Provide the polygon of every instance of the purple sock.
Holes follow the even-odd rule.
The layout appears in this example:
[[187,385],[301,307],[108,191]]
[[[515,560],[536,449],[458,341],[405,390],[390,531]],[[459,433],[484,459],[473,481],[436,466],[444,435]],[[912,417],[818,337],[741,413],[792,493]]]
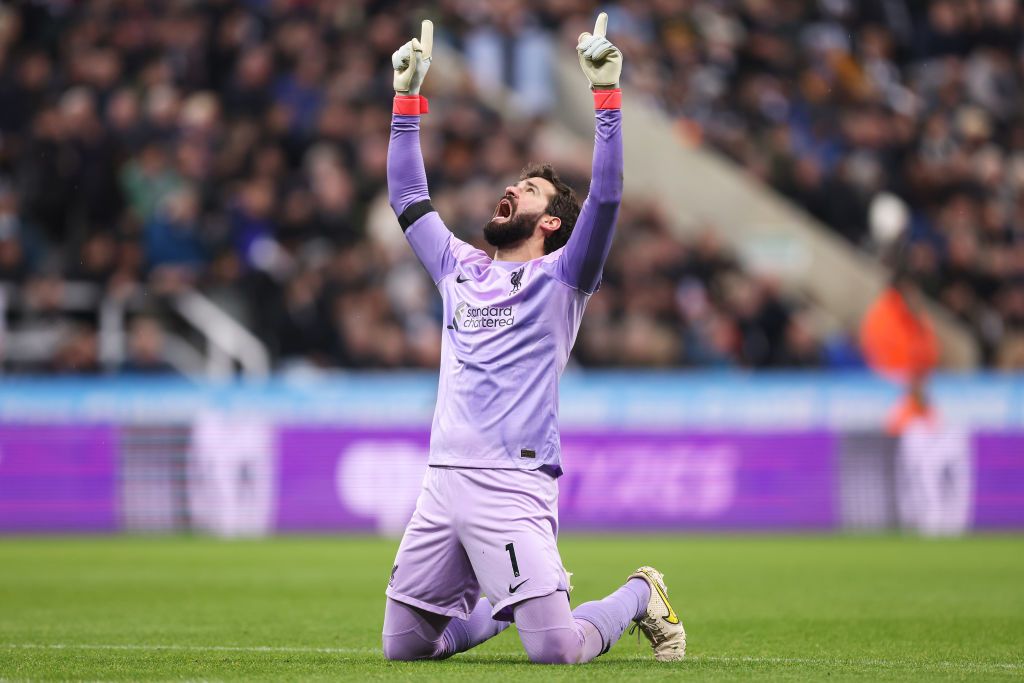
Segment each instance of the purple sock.
[[506,621],[496,621],[491,616],[491,606],[487,598],[481,598],[467,620],[452,618],[442,635],[443,656],[448,656],[465,651],[497,635],[511,624]]
[[619,639],[630,623],[644,612],[650,599],[650,588],[647,582],[639,578],[629,579],[626,584],[602,600],[582,604],[572,613],[575,618],[586,621],[593,625],[600,635],[603,647],[601,652],[605,652]]

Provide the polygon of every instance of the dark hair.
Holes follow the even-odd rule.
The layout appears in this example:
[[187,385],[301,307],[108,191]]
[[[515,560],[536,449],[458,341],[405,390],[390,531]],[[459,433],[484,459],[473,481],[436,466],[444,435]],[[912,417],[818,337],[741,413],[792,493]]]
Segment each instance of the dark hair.
[[561,222],[559,229],[545,237],[544,246],[544,254],[549,254],[565,245],[571,234],[580,212],[580,203],[573,189],[561,179],[550,164],[528,164],[521,173],[520,180],[537,177],[547,180],[554,186],[555,192],[546,209],[546,214],[559,218]]

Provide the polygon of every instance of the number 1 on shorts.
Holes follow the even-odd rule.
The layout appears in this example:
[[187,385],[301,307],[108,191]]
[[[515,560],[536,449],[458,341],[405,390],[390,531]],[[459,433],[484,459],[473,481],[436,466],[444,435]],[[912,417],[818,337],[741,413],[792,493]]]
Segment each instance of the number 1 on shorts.
[[505,547],[505,549],[509,554],[512,567],[514,573],[514,577],[519,577],[520,573],[516,557],[513,543],[508,543]]

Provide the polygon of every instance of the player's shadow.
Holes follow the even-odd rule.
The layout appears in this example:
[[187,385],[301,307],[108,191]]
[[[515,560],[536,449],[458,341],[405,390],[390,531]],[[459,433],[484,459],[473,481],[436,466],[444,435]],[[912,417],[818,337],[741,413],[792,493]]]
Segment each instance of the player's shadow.
[[640,660],[631,658],[621,659],[601,657],[582,664],[572,665],[553,665],[535,664],[529,661],[525,653],[517,654],[497,653],[493,654],[481,653],[460,653],[446,660],[423,662],[433,665],[455,664],[468,666],[521,665],[536,667],[557,669],[564,666],[578,666],[597,667],[618,666]]

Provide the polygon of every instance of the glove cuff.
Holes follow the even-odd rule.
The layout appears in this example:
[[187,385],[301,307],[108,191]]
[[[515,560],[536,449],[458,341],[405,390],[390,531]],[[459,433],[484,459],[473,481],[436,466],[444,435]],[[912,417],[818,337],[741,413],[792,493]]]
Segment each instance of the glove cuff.
[[393,113],[400,115],[419,115],[429,113],[429,106],[427,98],[420,95],[404,95],[396,94],[393,101]]
[[594,106],[596,110],[611,109],[621,109],[621,89],[615,88],[613,89],[599,89],[593,90],[594,100]]

